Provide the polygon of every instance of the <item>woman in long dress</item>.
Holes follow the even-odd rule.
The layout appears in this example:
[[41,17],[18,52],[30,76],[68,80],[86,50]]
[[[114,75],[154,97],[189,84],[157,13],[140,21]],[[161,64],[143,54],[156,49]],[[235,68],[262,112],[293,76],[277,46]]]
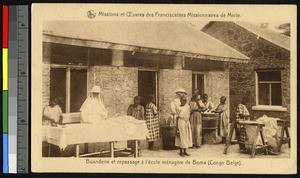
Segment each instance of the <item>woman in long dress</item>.
[[220,143],[225,143],[228,135],[229,120],[228,113],[228,107],[226,103],[226,97],[224,96],[223,95],[220,99],[220,103],[217,107],[215,111],[217,113],[219,113],[218,133],[218,135],[222,137],[222,142]]
[[186,149],[192,146],[192,136],[191,127],[189,119],[190,115],[190,108],[188,104],[187,103],[186,97],[182,97],[180,101],[181,101],[181,105],[178,107],[177,108],[178,117],[177,126],[179,134],[179,135],[176,136],[175,141],[175,146],[180,147],[180,151],[179,155],[182,156],[189,156],[191,155],[186,152]]
[[170,109],[171,113],[170,111],[171,116],[170,125],[171,125],[175,126],[173,124],[177,123],[176,122],[177,117],[178,117],[176,109],[179,105],[180,107],[180,99],[185,96],[186,96],[186,91],[182,88],[179,89],[175,91],[176,97],[176,98],[171,101]]
[[192,98],[190,103],[190,107],[191,111],[190,120],[192,135],[193,146],[197,148],[197,149],[200,148],[200,147],[202,143],[202,116],[201,112],[203,111],[203,107],[201,105],[201,101],[199,95],[195,93]]
[[148,100],[148,102],[145,108],[146,112],[146,122],[148,129],[149,133],[148,142],[148,149],[153,151],[154,143],[160,136],[160,131],[158,113],[157,108],[155,104],[155,96],[152,94],[150,94]]
[[[90,91],[89,95],[80,108],[81,120],[82,123],[96,124],[100,124],[105,120],[106,120],[108,116],[108,112],[105,107],[103,103],[103,99],[101,96],[103,93],[100,87],[98,86],[93,86],[93,87]],[[96,152],[100,151],[103,147],[104,143],[86,143],[85,146],[84,150],[85,153],[92,152]]]

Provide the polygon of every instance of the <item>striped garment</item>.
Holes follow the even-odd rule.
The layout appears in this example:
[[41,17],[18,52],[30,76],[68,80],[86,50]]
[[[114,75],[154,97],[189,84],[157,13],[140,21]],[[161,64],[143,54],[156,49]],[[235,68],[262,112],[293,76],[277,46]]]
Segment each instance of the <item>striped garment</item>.
[[[245,115],[249,115],[249,112],[246,106],[242,104],[239,104],[237,108],[237,112],[236,114],[237,120],[247,120],[243,117],[240,117],[240,114]],[[241,127],[239,133],[240,131],[240,141],[243,142],[248,142],[248,138],[246,129],[245,127]]]
[[157,107],[151,102],[146,105],[146,123],[148,128],[149,134],[148,141],[153,141],[157,140],[160,136],[160,132],[159,119],[157,113]]

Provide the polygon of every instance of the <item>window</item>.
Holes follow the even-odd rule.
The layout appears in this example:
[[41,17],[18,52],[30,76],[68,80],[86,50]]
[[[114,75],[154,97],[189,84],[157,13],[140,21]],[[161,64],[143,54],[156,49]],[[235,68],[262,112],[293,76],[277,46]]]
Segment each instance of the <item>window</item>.
[[51,67],[50,72],[50,98],[54,98],[58,99],[58,103],[61,108],[63,113],[78,112],[79,112],[81,106],[85,100],[87,96],[87,69],[82,67]]
[[273,70],[275,71],[257,71],[258,91],[258,104],[261,105],[280,106],[282,105],[282,101],[281,82],[281,71],[276,70],[278,71]]

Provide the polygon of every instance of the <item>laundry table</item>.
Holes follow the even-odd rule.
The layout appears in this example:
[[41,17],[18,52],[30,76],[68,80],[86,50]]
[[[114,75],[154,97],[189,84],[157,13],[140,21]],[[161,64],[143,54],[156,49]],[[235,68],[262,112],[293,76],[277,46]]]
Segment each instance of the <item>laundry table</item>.
[[[76,145],[76,152],[75,157],[80,157],[79,146],[80,144],[89,143],[110,142],[110,151],[111,157],[114,157],[114,141],[120,141],[135,140],[135,158],[138,154],[138,140],[145,140],[148,136],[148,130],[145,121],[135,120],[129,119],[131,120],[124,119],[123,121],[120,115],[118,119],[109,119],[105,120],[98,124],[90,124],[84,123],[61,125],[56,126],[44,125],[43,128],[43,140],[50,144],[57,145],[61,149],[65,149],[69,145]],[[128,117],[127,115],[123,117]]]

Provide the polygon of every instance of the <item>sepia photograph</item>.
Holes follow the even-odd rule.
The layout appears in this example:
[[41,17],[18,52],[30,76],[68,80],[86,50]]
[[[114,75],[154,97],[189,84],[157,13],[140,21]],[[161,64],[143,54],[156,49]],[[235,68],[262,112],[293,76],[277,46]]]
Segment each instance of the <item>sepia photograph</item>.
[[[131,11],[123,13],[99,10],[86,10],[85,19],[53,19],[39,20],[40,28],[37,41],[40,46],[39,58],[33,60],[33,76],[35,60],[38,60],[40,73],[38,87],[40,92],[37,104],[39,108],[33,129],[37,127],[39,132],[33,132],[34,147],[40,154],[38,159],[46,159],[54,162],[59,159],[60,163],[71,158],[74,165],[79,160],[79,165],[102,164],[113,167],[116,159],[116,166],[131,164],[138,166],[142,164],[150,165],[176,166],[187,163],[191,170],[195,166],[214,166],[215,171],[221,166],[232,166],[236,168],[244,166],[243,159],[252,162],[277,161],[288,162],[296,145],[290,142],[296,142],[295,126],[291,130],[291,116],[296,110],[291,108],[291,82],[291,58],[291,25],[294,19],[281,20],[271,19],[253,21],[241,20],[227,20],[209,19],[218,17],[218,13],[190,13],[183,12],[135,13]],[[132,18],[152,17],[167,18],[160,20],[119,20],[122,16]],[[186,20],[192,14],[192,18],[204,18],[200,20]],[[233,16],[227,14],[228,18],[239,18],[240,15]]]

